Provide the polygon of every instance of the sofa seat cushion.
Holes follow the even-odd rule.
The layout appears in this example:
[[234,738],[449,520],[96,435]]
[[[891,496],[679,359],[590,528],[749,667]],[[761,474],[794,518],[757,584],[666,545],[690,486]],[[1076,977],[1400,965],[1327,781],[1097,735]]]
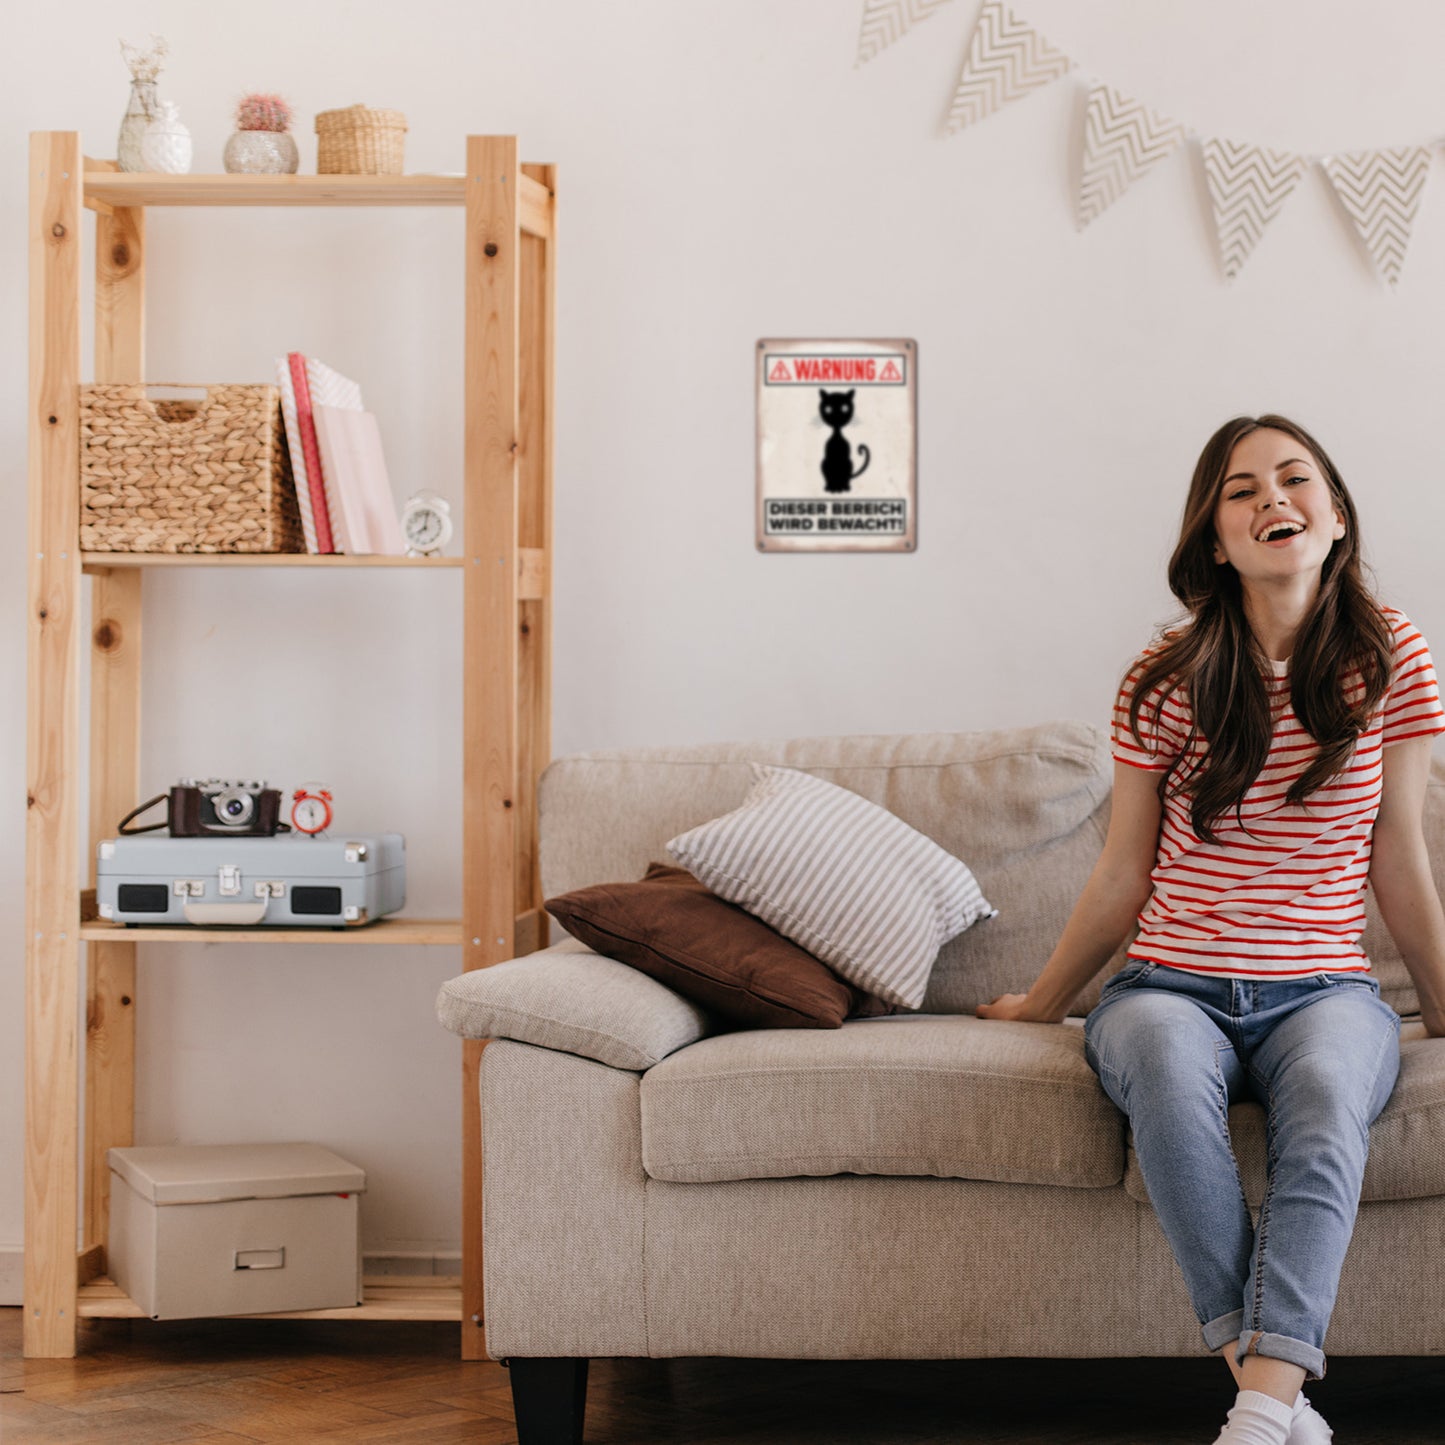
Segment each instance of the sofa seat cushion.
[[[1361,1199],[1365,1203],[1445,1196],[1445,1041],[1427,1038],[1422,1021],[1406,1020],[1401,1029],[1401,1070],[1389,1101],[1372,1126]],[[1258,1102],[1238,1102],[1229,1109],[1230,1134],[1249,1206],[1258,1210],[1263,1198],[1266,1178],[1266,1113]],[[1129,1134],[1125,1188],[1140,1203],[1151,1203]]]
[[1094,1188],[1118,1185],[1123,1173],[1124,1124],[1084,1058],[1081,1026],[982,1021],[973,1016],[896,1016],[849,1022],[836,1032],[757,1030],[706,1037],[663,1060],[643,1076],[641,1091],[643,1164],[651,1178],[682,1183],[847,1174],[939,1177]]

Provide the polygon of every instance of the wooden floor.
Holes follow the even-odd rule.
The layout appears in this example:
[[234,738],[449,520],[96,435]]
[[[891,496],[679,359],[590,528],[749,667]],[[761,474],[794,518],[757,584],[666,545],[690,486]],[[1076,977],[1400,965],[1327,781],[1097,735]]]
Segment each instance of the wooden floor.
[[[511,1445],[514,1441],[507,1371],[495,1363],[461,1363],[455,1325],[298,1322],[85,1322],[81,1356],[69,1361],[23,1361],[19,1310],[0,1308],[0,1442],[45,1445],[336,1441]],[[586,1437],[590,1445],[841,1445],[1209,1445],[1234,1397],[1224,1364],[1202,1359],[1125,1361],[789,1362],[769,1360],[595,1361],[591,1368]],[[1441,1445],[1445,1440],[1445,1360],[1340,1358],[1309,1392],[1336,1431],[1335,1445]]]

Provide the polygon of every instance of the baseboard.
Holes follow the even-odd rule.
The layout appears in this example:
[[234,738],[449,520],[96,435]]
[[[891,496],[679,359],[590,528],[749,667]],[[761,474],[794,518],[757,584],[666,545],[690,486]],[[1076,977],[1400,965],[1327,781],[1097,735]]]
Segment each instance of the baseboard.
[[[363,1273],[367,1276],[457,1276],[461,1274],[461,1258],[459,1253],[441,1253],[401,1252],[363,1255]],[[23,1249],[19,1246],[0,1246],[0,1306],[20,1306],[23,1301]]]
[[0,1245],[0,1306],[20,1306],[23,1301],[23,1249],[18,1246],[8,1247]]

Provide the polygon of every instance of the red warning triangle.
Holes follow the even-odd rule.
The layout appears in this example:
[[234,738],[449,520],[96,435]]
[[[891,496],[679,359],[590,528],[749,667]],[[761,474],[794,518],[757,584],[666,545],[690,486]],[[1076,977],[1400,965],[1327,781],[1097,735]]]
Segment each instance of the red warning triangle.
[[901,373],[893,360],[890,359],[881,374],[879,379],[886,382],[891,381],[901,381],[902,377]]
[[786,361],[779,359],[767,377],[770,382],[791,382],[793,378],[788,368]]

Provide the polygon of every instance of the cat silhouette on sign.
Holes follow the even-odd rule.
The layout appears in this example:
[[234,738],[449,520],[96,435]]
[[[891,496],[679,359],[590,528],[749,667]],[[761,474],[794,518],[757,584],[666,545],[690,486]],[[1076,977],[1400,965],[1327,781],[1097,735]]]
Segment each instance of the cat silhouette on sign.
[[819,413],[822,421],[833,430],[826,443],[821,468],[825,481],[825,490],[830,493],[845,493],[851,491],[851,481],[866,470],[870,460],[869,448],[860,442],[858,449],[864,460],[855,472],[853,468],[852,448],[841,430],[854,420],[854,390],[831,393],[820,389]]

